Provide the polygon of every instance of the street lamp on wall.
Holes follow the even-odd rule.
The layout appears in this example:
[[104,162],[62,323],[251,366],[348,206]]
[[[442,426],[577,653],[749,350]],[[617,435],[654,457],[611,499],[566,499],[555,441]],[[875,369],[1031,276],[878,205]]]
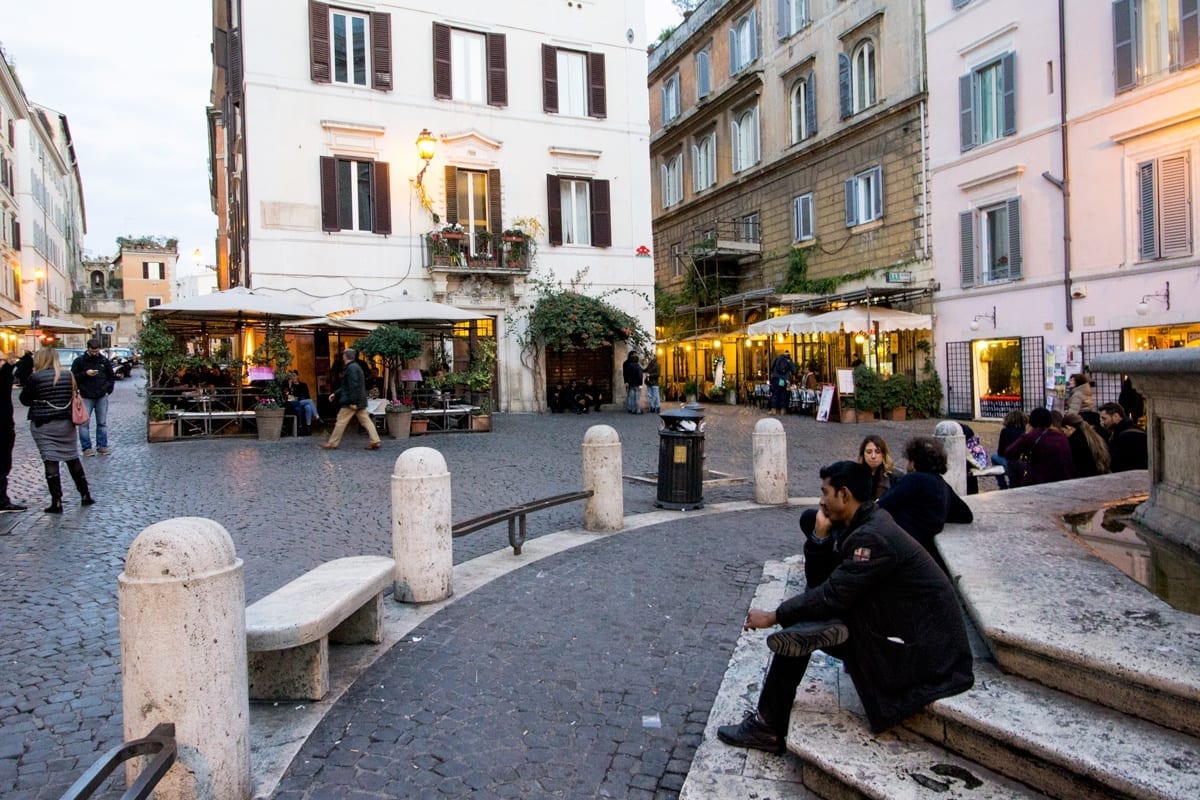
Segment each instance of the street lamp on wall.
[[1165,310],[1170,311],[1170,286],[1169,281],[1166,281],[1164,290],[1160,292],[1144,295],[1141,300],[1135,307],[1136,313],[1141,316],[1146,316],[1149,312],[1149,305],[1147,301],[1152,298],[1162,300],[1165,304]]
[[969,326],[972,331],[976,331],[980,330],[981,326],[980,320],[991,320],[994,329],[997,325],[996,316],[996,308],[994,305],[991,314],[987,313],[975,315]]
[[431,161],[435,154],[436,140],[432,133],[427,128],[423,128],[416,141],[416,144],[420,158],[424,161],[424,165],[416,177],[414,184],[421,187],[424,175]]

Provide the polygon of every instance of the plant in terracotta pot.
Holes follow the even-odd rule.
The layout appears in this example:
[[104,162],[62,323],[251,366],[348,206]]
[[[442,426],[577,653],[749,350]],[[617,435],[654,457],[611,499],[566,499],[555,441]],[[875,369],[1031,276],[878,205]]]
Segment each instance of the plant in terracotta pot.
[[387,431],[392,439],[405,439],[409,438],[412,420],[412,400],[408,398],[400,398],[402,399],[389,401],[385,407],[385,416]]
[[466,375],[466,384],[471,391],[473,404],[478,406],[480,410],[472,413],[472,430],[490,430],[491,398],[497,359],[497,345],[494,339],[485,339],[480,341],[473,355],[470,367]]
[[169,406],[162,398],[150,397],[147,402],[148,429],[147,440],[153,443],[171,441],[175,438],[174,434],[175,422],[168,418]]
[[[914,391],[914,382],[908,375],[900,374],[894,374],[883,383],[882,398],[881,402],[884,409],[891,412],[890,418],[896,421],[904,421],[907,417],[907,408],[912,402]],[[889,416],[885,413],[885,417]]]
[[385,393],[388,399],[395,400],[401,396],[400,385],[400,373],[405,367],[407,361],[421,355],[426,337],[414,329],[392,324],[386,324],[378,327],[357,343],[359,352],[370,357],[380,357],[385,371]]

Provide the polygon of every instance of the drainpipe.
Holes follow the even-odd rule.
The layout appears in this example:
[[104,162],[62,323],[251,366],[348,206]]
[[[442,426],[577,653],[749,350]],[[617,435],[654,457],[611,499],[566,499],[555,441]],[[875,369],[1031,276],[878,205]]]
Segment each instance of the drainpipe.
[[1069,160],[1067,118],[1066,44],[1065,35],[1065,0],[1058,0],[1059,63],[1060,69],[1059,85],[1060,91],[1060,133],[1061,155],[1063,173],[1061,180],[1056,180],[1047,173],[1043,173],[1043,177],[1055,184],[1061,191],[1063,203],[1063,250],[1064,254],[1063,275],[1066,327],[1069,333],[1074,331],[1073,312],[1073,301],[1071,295],[1071,237]]

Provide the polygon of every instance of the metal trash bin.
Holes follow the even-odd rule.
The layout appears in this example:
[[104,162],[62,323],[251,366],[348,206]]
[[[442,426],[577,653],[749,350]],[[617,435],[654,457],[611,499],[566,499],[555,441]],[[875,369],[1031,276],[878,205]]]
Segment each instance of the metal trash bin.
[[657,507],[675,510],[687,510],[701,508],[703,504],[704,450],[704,435],[703,416],[694,405],[661,413],[659,462],[657,478]]

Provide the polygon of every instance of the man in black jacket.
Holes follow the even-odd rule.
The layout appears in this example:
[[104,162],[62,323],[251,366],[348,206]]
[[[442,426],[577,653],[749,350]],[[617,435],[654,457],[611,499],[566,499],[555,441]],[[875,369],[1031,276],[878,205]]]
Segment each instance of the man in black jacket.
[[1110,402],[1102,405],[1099,410],[1100,420],[1108,435],[1108,443],[1111,460],[1110,470],[1114,473],[1124,471],[1148,469],[1148,446],[1146,432],[1126,416],[1126,410],[1118,403]]
[[354,349],[348,348],[341,353],[345,365],[343,379],[336,392],[329,395],[330,400],[338,400],[340,407],[334,428],[327,442],[318,445],[323,449],[338,449],[343,433],[351,418],[355,418],[363,429],[368,433],[370,440],[365,449],[372,450],[380,449],[381,443],[375,425],[367,410],[368,402],[365,375],[360,362],[356,361],[357,353]]
[[767,638],[774,655],[755,712],[749,713],[741,724],[718,727],[718,737],[727,744],[782,754],[795,693],[814,650],[821,649],[843,661],[863,704],[871,730],[878,733],[902,721],[932,701],[965,691],[973,685],[973,661],[957,596],[948,578],[919,543],[902,530],[887,513],[868,500],[870,481],[866,466],[845,460],[821,469],[822,497],[818,512],[806,511],[800,523],[806,534],[805,565],[808,590],[783,602],[776,610],[750,609],[743,626],[747,629],[763,629],[779,624],[785,627]]
[[[87,351],[73,361],[71,370],[89,416],[89,422],[78,427],[80,443],[84,456],[94,456],[98,453],[108,455],[111,451],[108,441],[107,424],[108,399],[115,386],[115,374],[110,360],[100,352],[101,342],[96,337],[87,340]],[[94,449],[89,431],[91,420],[96,420],[96,449]]]

